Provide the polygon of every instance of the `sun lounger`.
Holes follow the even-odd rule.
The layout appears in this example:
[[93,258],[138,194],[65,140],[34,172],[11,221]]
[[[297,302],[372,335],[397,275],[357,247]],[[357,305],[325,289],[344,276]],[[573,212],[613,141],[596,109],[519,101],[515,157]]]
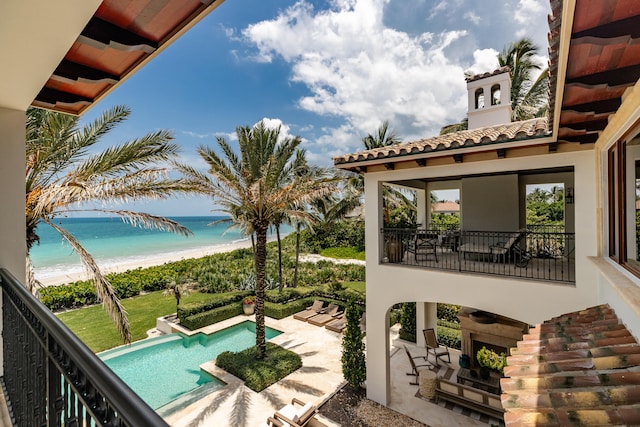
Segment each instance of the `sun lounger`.
[[346,318],[344,314],[342,314],[332,320],[326,324],[325,323],[325,328],[332,331],[340,333],[346,328],[347,322]]
[[[275,419],[282,422],[284,427],[288,425],[292,427],[301,427],[307,425],[314,417],[317,412],[317,408],[313,404],[309,403],[305,404],[305,403],[295,398],[293,398],[291,403],[282,408],[273,415]],[[298,408],[295,406],[296,404],[301,406]]]
[[335,318],[344,312],[339,311],[339,306],[334,304],[330,304],[327,308],[325,313],[310,317],[308,320],[308,323],[318,326],[323,326],[331,321],[337,319]]
[[293,315],[294,319],[305,321],[311,317],[319,314],[324,312],[323,306],[324,302],[317,299],[311,306],[304,310]]

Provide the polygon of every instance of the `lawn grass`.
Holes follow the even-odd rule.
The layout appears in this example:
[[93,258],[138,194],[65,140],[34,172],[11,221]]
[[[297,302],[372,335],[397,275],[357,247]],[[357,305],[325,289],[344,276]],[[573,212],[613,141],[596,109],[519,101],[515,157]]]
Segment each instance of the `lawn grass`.
[[267,343],[267,356],[261,360],[256,359],[256,347],[251,347],[238,353],[226,351],[217,356],[216,365],[239,378],[245,381],[245,385],[254,391],[259,392],[295,371],[303,365],[299,355],[291,351],[272,343]]
[[[115,326],[106,312],[100,304],[58,314],[58,318],[70,329],[94,352],[98,352],[122,345],[122,341]],[[124,308],[127,312],[131,327],[132,340],[136,341],[147,337],[146,331],[156,326],[156,318],[177,312],[175,298],[162,295],[162,290],[122,300]],[[210,300],[213,295],[196,292],[184,298],[180,302],[196,302]]]
[[341,259],[348,259],[365,260],[365,251],[360,251],[354,247],[333,247],[331,248],[327,248],[321,251],[320,255],[327,257]]
[[361,293],[363,295],[367,294],[366,293],[366,282],[362,281],[358,281],[350,282],[346,281],[348,282],[342,282],[342,285],[346,288],[348,288],[356,291]]

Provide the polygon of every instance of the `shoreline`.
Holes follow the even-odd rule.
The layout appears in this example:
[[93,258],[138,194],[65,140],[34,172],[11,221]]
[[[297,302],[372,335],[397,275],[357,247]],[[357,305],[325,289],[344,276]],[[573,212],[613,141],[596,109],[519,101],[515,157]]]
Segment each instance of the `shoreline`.
[[[237,249],[250,248],[252,243],[249,239],[245,241],[223,244],[213,246],[183,250],[163,253],[149,256],[141,259],[115,263],[106,263],[96,260],[102,274],[119,273],[140,268],[146,268],[161,265],[186,259],[200,258],[219,253],[230,252]],[[90,276],[84,271],[58,274],[45,277],[39,277],[37,269],[35,275],[44,287],[55,286],[66,284],[81,280],[87,280]],[[267,239],[269,241],[275,241],[276,237]]]

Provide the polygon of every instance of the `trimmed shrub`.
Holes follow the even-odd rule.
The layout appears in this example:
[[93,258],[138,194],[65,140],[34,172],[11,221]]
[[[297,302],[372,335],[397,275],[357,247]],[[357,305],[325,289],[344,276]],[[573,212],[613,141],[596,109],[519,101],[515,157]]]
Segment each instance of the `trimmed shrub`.
[[241,301],[245,297],[251,294],[251,292],[239,291],[214,295],[212,295],[210,300],[206,302],[192,303],[188,303],[182,304],[178,307],[177,314],[181,321],[184,318],[200,313],[209,311],[213,309]]
[[316,289],[308,288],[297,287],[295,288],[285,288],[280,291],[278,290],[267,290],[265,293],[265,301],[276,303],[284,303],[312,296],[316,293]]
[[228,372],[245,381],[245,385],[258,393],[303,366],[299,355],[291,351],[272,343],[267,343],[267,353],[265,359],[256,359],[256,351],[255,346],[237,353],[226,351],[220,354],[216,360],[216,365]]
[[448,347],[460,350],[461,348],[461,333],[460,329],[455,329],[442,326],[437,326],[437,330],[438,342]]
[[404,340],[416,343],[416,302],[408,302],[403,304],[401,314],[400,320],[401,328],[399,332],[399,337]]
[[200,328],[225,320],[243,313],[242,305],[239,303],[232,304],[215,308],[211,310],[180,318],[180,324],[188,329],[192,330]]
[[341,362],[343,375],[348,384],[354,387],[359,387],[366,379],[366,365],[365,361],[363,337],[364,335],[360,328],[360,323],[361,313],[354,298],[348,302],[346,310],[347,325],[345,331],[342,343],[342,351]]
[[266,316],[276,319],[281,319],[294,314],[305,309],[313,303],[313,298],[305,298],[282,304],[265,301],[264,306]]
[[451,322],[444,320],[438,319],[437,321],[437,325],[440,326],[442,326],[448,328],[460,330],[460,323],[458,322]]

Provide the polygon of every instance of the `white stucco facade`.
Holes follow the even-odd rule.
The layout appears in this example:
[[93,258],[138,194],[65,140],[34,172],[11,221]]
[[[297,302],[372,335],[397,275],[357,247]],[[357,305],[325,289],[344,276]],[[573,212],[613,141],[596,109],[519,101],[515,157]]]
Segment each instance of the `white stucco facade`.
[[[568,153],[557,153],[509,159],[501,159],[459,164],[455,165],[455,173],[464,182],[465,177],[498,172],[504,173],[554,168],[573,168],[573,180],[575,199],[572,209],[579,213],[573,218],[576,233],[575,262],[576,284],[568,284],[486,275],[477,275],[413,267],[404,265],[381,263],[383,247],[382,236],[382,209],[366,209],[367,304],[367,394],[372,400],[385,405],[389,402],[389,358],[388,317],[389,309],[396,303],[412,301],[434,303],[451,303],[495,313],[532,324],[539,323],[557,315],[595,305],[600,301],[596,267],[590,259],[598,254],[597,242],[596,197],[594,186],[596,179],[594,150]],[[380,188],[382,182],[443,178],[452,176],[452,166],[436,166],[432,167],[366,173],[365,178],[366,205],[381,207]],[[463,216],[465,209],[464,184],[461,202]],[[514,184],[516,193],[520,184],[512,179],[505,182]],[[519,211],[515,209],[514,225],[518,224]],[[428,323],[420,313],[418,322]],[[471,219],[465,215],[463,225]]]

